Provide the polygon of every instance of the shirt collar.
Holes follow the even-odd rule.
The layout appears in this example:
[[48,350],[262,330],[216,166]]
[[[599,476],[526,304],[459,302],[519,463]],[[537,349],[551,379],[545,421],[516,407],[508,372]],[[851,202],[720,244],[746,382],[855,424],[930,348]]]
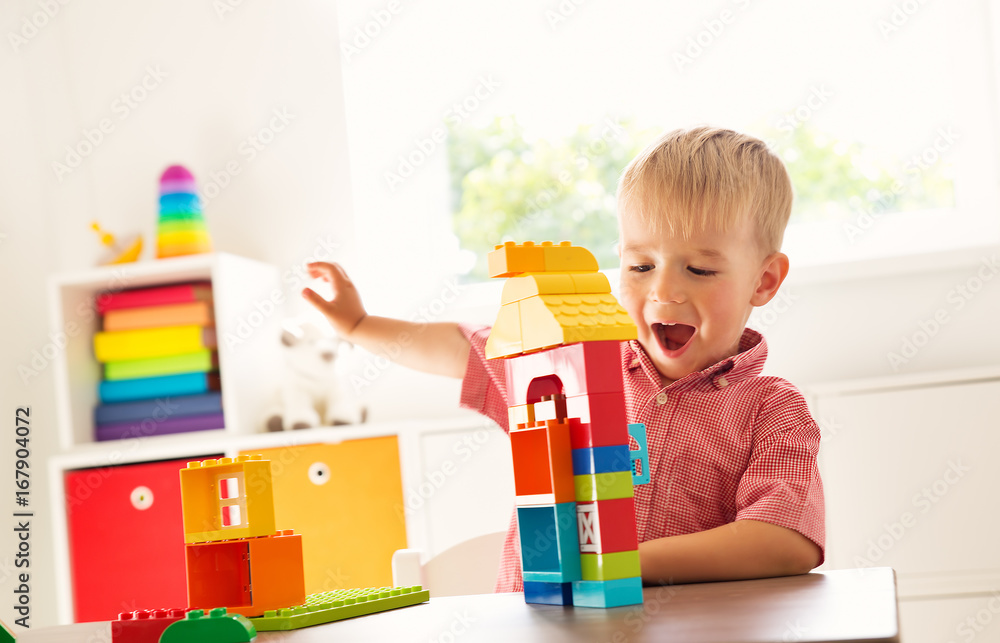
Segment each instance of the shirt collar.
[[[677,390],[699,388],[707,390],[715,390],[722,389],[748,378],[758,376],[762,371],[767,355],[766,341],[761,333],[750,328],[745,328],[741,337],[737,354],[726,358],[701,371],[689,374],[665,387]],[[636,339],[627,343],[630,350],[626,352],[626,369],[631,372],[641,368],[645,375],[660,389],[661,377],[646,352]]]

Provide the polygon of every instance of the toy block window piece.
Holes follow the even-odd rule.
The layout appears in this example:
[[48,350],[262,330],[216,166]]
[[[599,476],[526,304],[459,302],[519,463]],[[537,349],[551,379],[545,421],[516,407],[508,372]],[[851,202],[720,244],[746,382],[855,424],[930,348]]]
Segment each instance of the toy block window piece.
[[534,581],[524,581],[524,590],[525,602],[535,604],[568,605],[572,605],[572,584],[568,582],[566,583],[554,583]]
[[578,535],[581,552],[596,553],[607,553],[636,550],[638,546],[633,498],[619,498],[577,503]]
[[186,562],[188,589],[188,601],[190,605],[220,605],[230,607],[250,605],[252,601],[248,540],[234,540],[225,542],[189,544],[186,547]]
[[636,441],[639,449],[629,452],[632,463],[631,467],[633,478],[633,485],[639,485],[649,483],[650,479],[648,451],[646,427],[643,423],[633,423],[628,425],[628,431],[631,438]]
[[631,472],[618,472],[578,475],[574,477],[576,497],[579,502],[633,497],[633,489]]
[[518,527],[521,549],[523,577],[526,581],[565,582],[581,579],[579,548],[576,525],[575,503],[560,503],[555,505],[522,507],[517,507]]
[[160,638],[158,643],[251,643],[256,637],[256,629],[248,619],[239,614],[229,614],[225,608],[213,608],[207,615],[202,609],[190,610],[183,619],[179,620],[167,627]]
[[552,374],[546,374],[531,379],[528,385],[525,399],[523,401],[529,403],[536,403],[554,396],[562,394],[563,388],[562,383],[558,375]]
[[206,542],[263,536],[275,533],[274,507],[270,463],[257,455],[242,455],[235,459],[225,458],[190,463],[180,473],[183,523],[186,543]]
[[602,553],[587,553],[581,554],[581,572],[583,580],[602,581],[640,576],[640,562],[638,549],[629,551]]
[[623,382],[620,370],[620,341],[591,341],[558,346],[542,351],[520,355],[505,362],[505,375],[508,393],[512,402],[522,403],[528,400],[527,390],[531,382],[538,377],[551,374],[559,377],[561,382],[561,392],[568,397],[599,393],[615,393],[620,395],[623,390]]
[[637,605],[643,602],[642,584],[640,576],[606,581],[590,581],[584,580],[573,582],[573,606],[605,608],[628,605]]
[[510,432],[517,504],[549,504],[576,501],[576,494],[573,480],[572,459],[570,444],[569,425],[564,422],[549,421],[544,423],[537,422],[533,427]]
[[534,414],[536,422],[542,422],[552,420],[561,421],[565,421],[567,417],[566,404],[566,397],[560,394],[554,395],[546,395],[539,401],[534,404]]

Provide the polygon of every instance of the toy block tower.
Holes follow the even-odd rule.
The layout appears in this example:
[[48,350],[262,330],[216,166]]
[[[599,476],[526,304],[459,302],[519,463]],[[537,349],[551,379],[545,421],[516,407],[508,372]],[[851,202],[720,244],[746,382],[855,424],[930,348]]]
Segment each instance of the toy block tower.
[[161,176],[159,191],[159,216],[157,228],[157,258],[162,258],[211,252],[212,244],[203,215],[194,177],[184,166],[174,165],[167,168]]
[[223,606],[246,617],[260,616],[266,611],[302,604],[305,600],[302,538],[290,530],[276,531],[270,463],[259,455],[246,455],[233,458],[189,462],[180,472],[183,520],[185,536],[188,602],[191,607],[212,608]]
[[488,256],[491,277],[508,277],[503,290],[501,308],[486,345],[487,358],[505,358],[516,501],[526,602],[605,607],[642,603],[642,592],[633,499],[633,456],[630,451],[620,363],[619,342],[637,338],[634,323],[612,295],[609,283],[590,251],[567,243],[507,243],[496,247]]

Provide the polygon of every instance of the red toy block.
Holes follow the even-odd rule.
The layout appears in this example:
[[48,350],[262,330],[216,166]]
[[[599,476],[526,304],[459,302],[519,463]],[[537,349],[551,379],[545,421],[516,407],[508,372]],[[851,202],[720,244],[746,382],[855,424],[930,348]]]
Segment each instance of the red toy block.
[[189,605],[209,605],[226,607],[230,611],[249,617],[262,615],[265,611],[302,604],[305,599],[301,536],[293,534],[291,530],[283,530],[274,535],[217,542],[186,544],[188,591]]
[[610,553],[636,550],[638,546],[633,498],[621,498],[577,503],[577,510],[580,551],[590,553]]
[[118,619],[111,622],[112,643],[155,643],[159,640],[162,633],[169,625],[185,617],[186,609],[175,608],[167,610],[139,610],[132,612],[120,613]]
[[515,495],[519,497],[548,495],[552,494],[551,498],[546,499],[545,504],[550,504],[575,501],[575,491],[570,444],[570,427],[566,422],[549,421],[542,423],[536,423],[535,427],[518,430],[510,433],[515,482]]
[[571,397],[567,398],[567,417],[571,419],[571,441],[573,449],[592,447],[611,446],[629,443],[624,397],[620,394],[605,393]]
[[620,341],[605,340],[575,343],[505,359],[505,372],[509,398],[512,403],[519,404],[536,401],[529,399],[532,381],[547,375],[557,375],[562,384],[562,393],[569,397],[590,394],[615,393],[620,396],[623,391],[620,360]]

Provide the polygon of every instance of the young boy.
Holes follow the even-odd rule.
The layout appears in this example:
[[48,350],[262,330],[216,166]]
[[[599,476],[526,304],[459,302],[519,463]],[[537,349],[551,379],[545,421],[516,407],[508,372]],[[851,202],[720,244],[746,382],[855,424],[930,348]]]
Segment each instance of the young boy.
[[[791,208],[792,188],[783,164],[760,140],[727,129],[699,128],[668,133],[643,151],[625,170],[618,188],[621,269],[620,300],[638,327],[638,339],[620,344],[628,421],[646,424],[651,483],[634,488],[642,577],[646,583],[677,583],[769,577],[805,573],[823,562],[824,503],[816,459],[821,434],[798,390],[780,378],[759,376],[768,352],[761,334],[744,326],[753,308],[771,301],[788,272],[788,258],[779,251]],[[307,288],[302,295],[324,313],[340,336],[376,352],[403,332],[417,338],[396,361],[419,370],[463,379],[461,405],[479,411],[506,428],[508,407],[502,360],[485,360],[484,347],[490,329],[445,323],[425,325],[368,315],[354,286],[338,265],[310,263],[310,274],[332,282],[334,297],[329,302]],[[506,539],[497,591],[522,591],[516,524],[512,523]]]

